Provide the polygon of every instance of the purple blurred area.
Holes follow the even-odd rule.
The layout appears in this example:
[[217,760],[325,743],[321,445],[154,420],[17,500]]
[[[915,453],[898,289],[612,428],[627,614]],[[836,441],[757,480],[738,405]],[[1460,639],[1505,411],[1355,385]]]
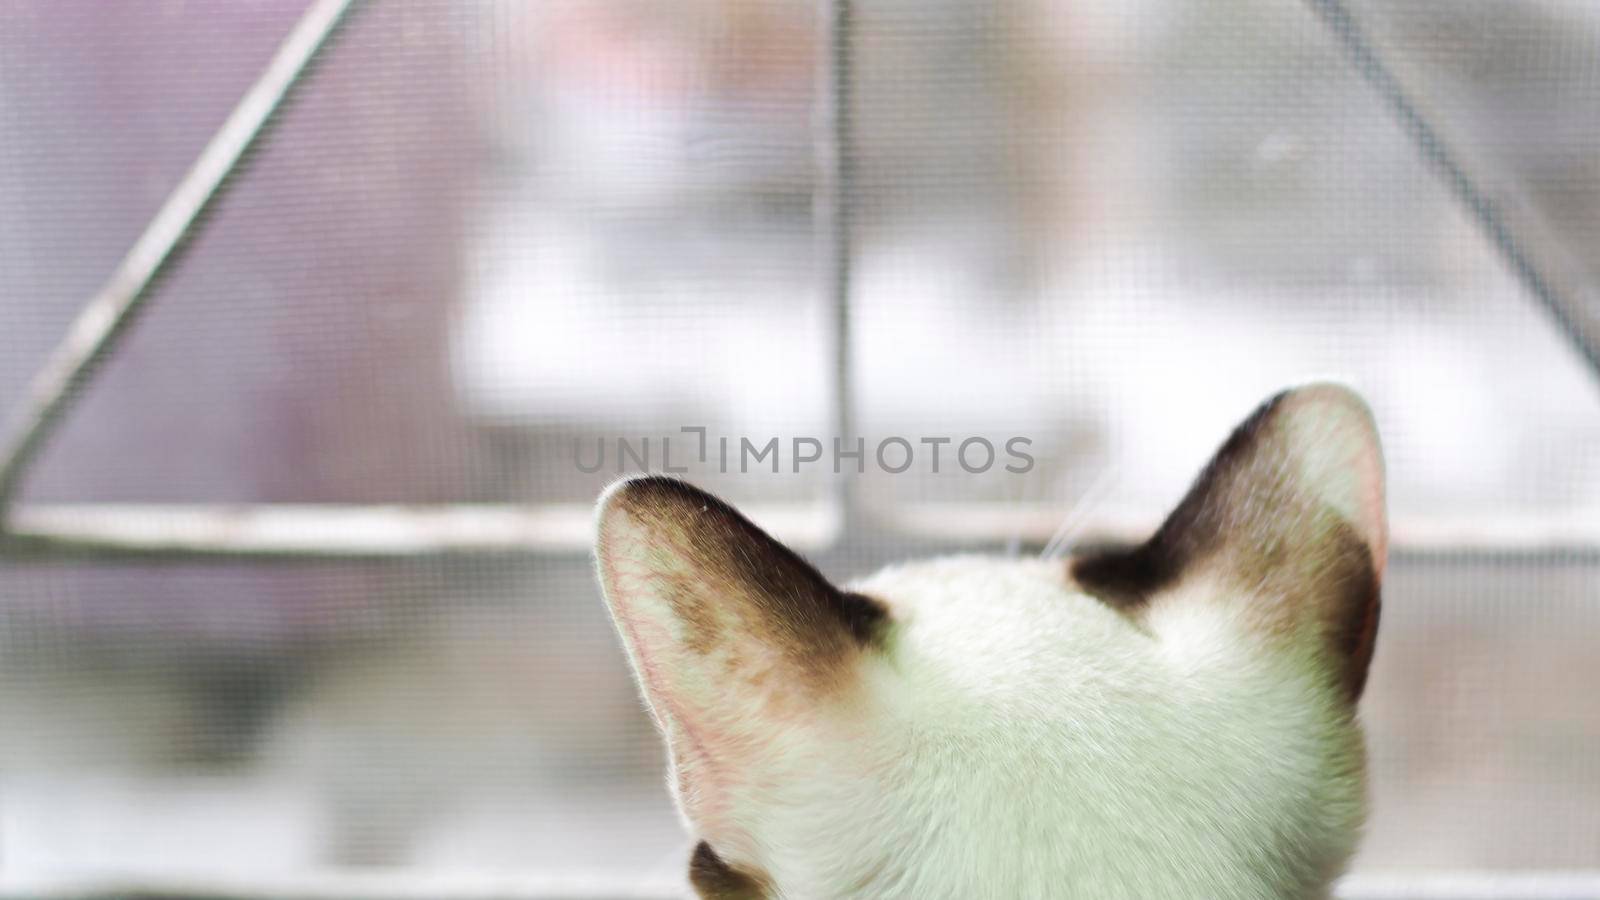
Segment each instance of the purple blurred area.
[[[475,172],[464,163],[482,154],[459,29],[441,11],[375,3],[318,68],[255,155],[126,342],[109,360],[37,467],[24,498],[41,501],[271,502],[275,501],[426,502],[460,498],[466,491],[466,430],[450,403],[442,339],[460,281],[462,212]],[[304,7],[298,3],[180,3],[140,4],[10,3],[1,24],[6,132],[0,153],[7,203],[0,280],[8,322],[0,362],[0,411],[14,402],[72,316],[101,283],[266,62]],[[111,576],[118,601],[79,606],[69,627],[124,627],[131,617],[160,633],[248,641],[304,640],[329,627],[326,593],[316,573],[137,571]],[[53,572],[49,580],[98,595],[92,572]],[[364,591],[335,587],[346,598],[380,593],[380,580]],[[24,590],[7,602],[26,605],[41,593]],[[235,614],[218,614],[219,596]],[[59,605],[45,593],[45,614]]]
[[[466,163],[485,152],[474,120],[461,36],[447,17],[380,2],[364,13],[309,79],[165,286],[146,319],[108,365],[31,481],[30,500],[266,502],[287,500],[432,501],[460,497],[460,426],[449,406],[441,341],[460,280],[462,217],[475,172]],[[4,26],[7,136],[3,146],[7,183],[6,312],[12,322],[4,356],[5,397],[14,398],[73,314],[100,284],[268,59],[303,7],[297,3],[112,5],[68,2],[8,7]]]

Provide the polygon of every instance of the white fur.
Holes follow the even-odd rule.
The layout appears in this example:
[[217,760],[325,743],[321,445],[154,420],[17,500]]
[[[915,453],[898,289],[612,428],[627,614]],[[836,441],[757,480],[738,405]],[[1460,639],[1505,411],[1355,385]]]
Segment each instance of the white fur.
[[1339,700],[1293,659],[1275,658],[1217,603],[1167,603],[1146,632],[1099,601],[1072,590],[1056,564],[959,556],[886,570],[852,587],[890,603],[897,623],[884,654],[864,658],[866,692],[790,747],[764,791],[744,798],[746,838],[716,847],[731,863],[766,872],[785,897],[1297,898],[1317,895],[1352,851],[1362,813],[1361,738]]

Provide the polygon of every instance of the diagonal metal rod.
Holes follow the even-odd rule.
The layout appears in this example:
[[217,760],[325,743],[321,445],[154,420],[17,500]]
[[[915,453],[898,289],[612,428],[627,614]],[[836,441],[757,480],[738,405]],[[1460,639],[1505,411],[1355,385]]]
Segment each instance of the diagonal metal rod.
[[183,244],[198,228],[208,207],[225,192],[232,174],[349,11],[360,0],[313,0],[256,82],[242,98],[161,207],[103,287],[80,312],[65,337],[30,384],[16,426],[0,451],[0,522],[32,462],[103,360],[124,334],[165,269],[176,259]]
[[1463,206],[1529,294],[1540,304],[1587,363],[1592,375],[1600,382],[1600,310],[1584,308],[1584,292],[1561,285],[1533,257],[1526,240],[1511,226],[1503,209],[1488,195],[1462,158],[1425,115],[1366,34],[1345,0],[1304,0],[1338,41],[1352,64],[1379,95],[1428,164],[1442,179],[1455,200]]

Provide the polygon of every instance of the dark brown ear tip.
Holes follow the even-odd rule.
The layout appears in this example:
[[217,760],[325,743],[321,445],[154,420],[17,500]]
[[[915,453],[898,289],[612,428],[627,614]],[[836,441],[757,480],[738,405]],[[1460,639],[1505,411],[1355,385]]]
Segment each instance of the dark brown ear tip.
[[1303,388],[1289,387],[1281,390],[1267,397],[1257,408],[1257,412],[1269,414],[1272,410],[1277,408],[1292,395]]
[[1305,400],[1332,404],[1349,408],[1355,410],[1370,411],[1370,407],[1360,392],[1350,385],[1336,380],[1322,380],[1300,384],[1281,391],[1277,398],[1287,398],[1291,396]]
[[1229,444],[1235,441],[1244,442],[1256,435],[1272,420],[1274,416],[1297,391],[1293,388],[1289,388],[1272,395],[1261,402],[1234,430],[1230,437]]
[[1368,434],[1370,439],[1376,444],[1378,428],[1375,415],[1370,405],[1360,392],[1350,385],[1336,381],[1316,381],[1289,388],[1272,397],[1267,403],[1274,410],[1283,410],[1297,416],[1312,410],[1314,415],[1320,418],[1341,423],[1344,427],[1358,429]]
[[687,513],[706,512],[722,518],[742,518],[734,508],[714,495],[678,478],[656,474],[629,477],[614,484],[602,495],[598,504],[599,517],[603,527],[613,511],[620,511],[631,516],[676,516]]
[[596,551],[603,555],[618,529],[628,522],[641,524],[688,519],[683,513],[689,510],[710,508],[713,504],[720,511],[726,506],[710,495],[681,480],[661,475],[650,474],[633,476],[617,481],[604,491],[596,504],[594,536]]
[[1372,419],[1372,414],[1369,406],[1359,392],[1348,385],[1335,381],[1315,381],[1283,389],[1264,400],[1236,428],[1237,433],[1248,435],[1254,434],[1274,418],[1277,413],[1290,407],[1302,404],[1322,404],[1345,410],[1358,415],[1370,423]]
[[616,504],[629,505],[673,500],[685,502],[712,497],[708,493],[679,478],[657,474],[648,474],[628,477],[613,484],[603,495],[601,506]]

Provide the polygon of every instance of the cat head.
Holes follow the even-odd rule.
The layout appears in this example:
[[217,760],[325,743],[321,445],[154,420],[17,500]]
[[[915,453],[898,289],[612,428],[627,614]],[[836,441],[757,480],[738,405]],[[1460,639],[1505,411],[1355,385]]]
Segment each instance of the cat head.
[[599,503],[597,561],[604,593],[642,690],[669,747],[672,790],[696,842],[689,879],[703,897],[1305,897],[1324,891],[1353,850],[1364,809],[1363,746],[1355,714],[1374,647],[1386,550],[1383,464],[1373,420],[1363,401],[1344,387],[1314,384],[1272,397],[1236,429],[1153,537],[1136,547],[1059,561],[951,557],[890,568],[840,587],[716,498],[675,479],[643,476],[614,485]]

